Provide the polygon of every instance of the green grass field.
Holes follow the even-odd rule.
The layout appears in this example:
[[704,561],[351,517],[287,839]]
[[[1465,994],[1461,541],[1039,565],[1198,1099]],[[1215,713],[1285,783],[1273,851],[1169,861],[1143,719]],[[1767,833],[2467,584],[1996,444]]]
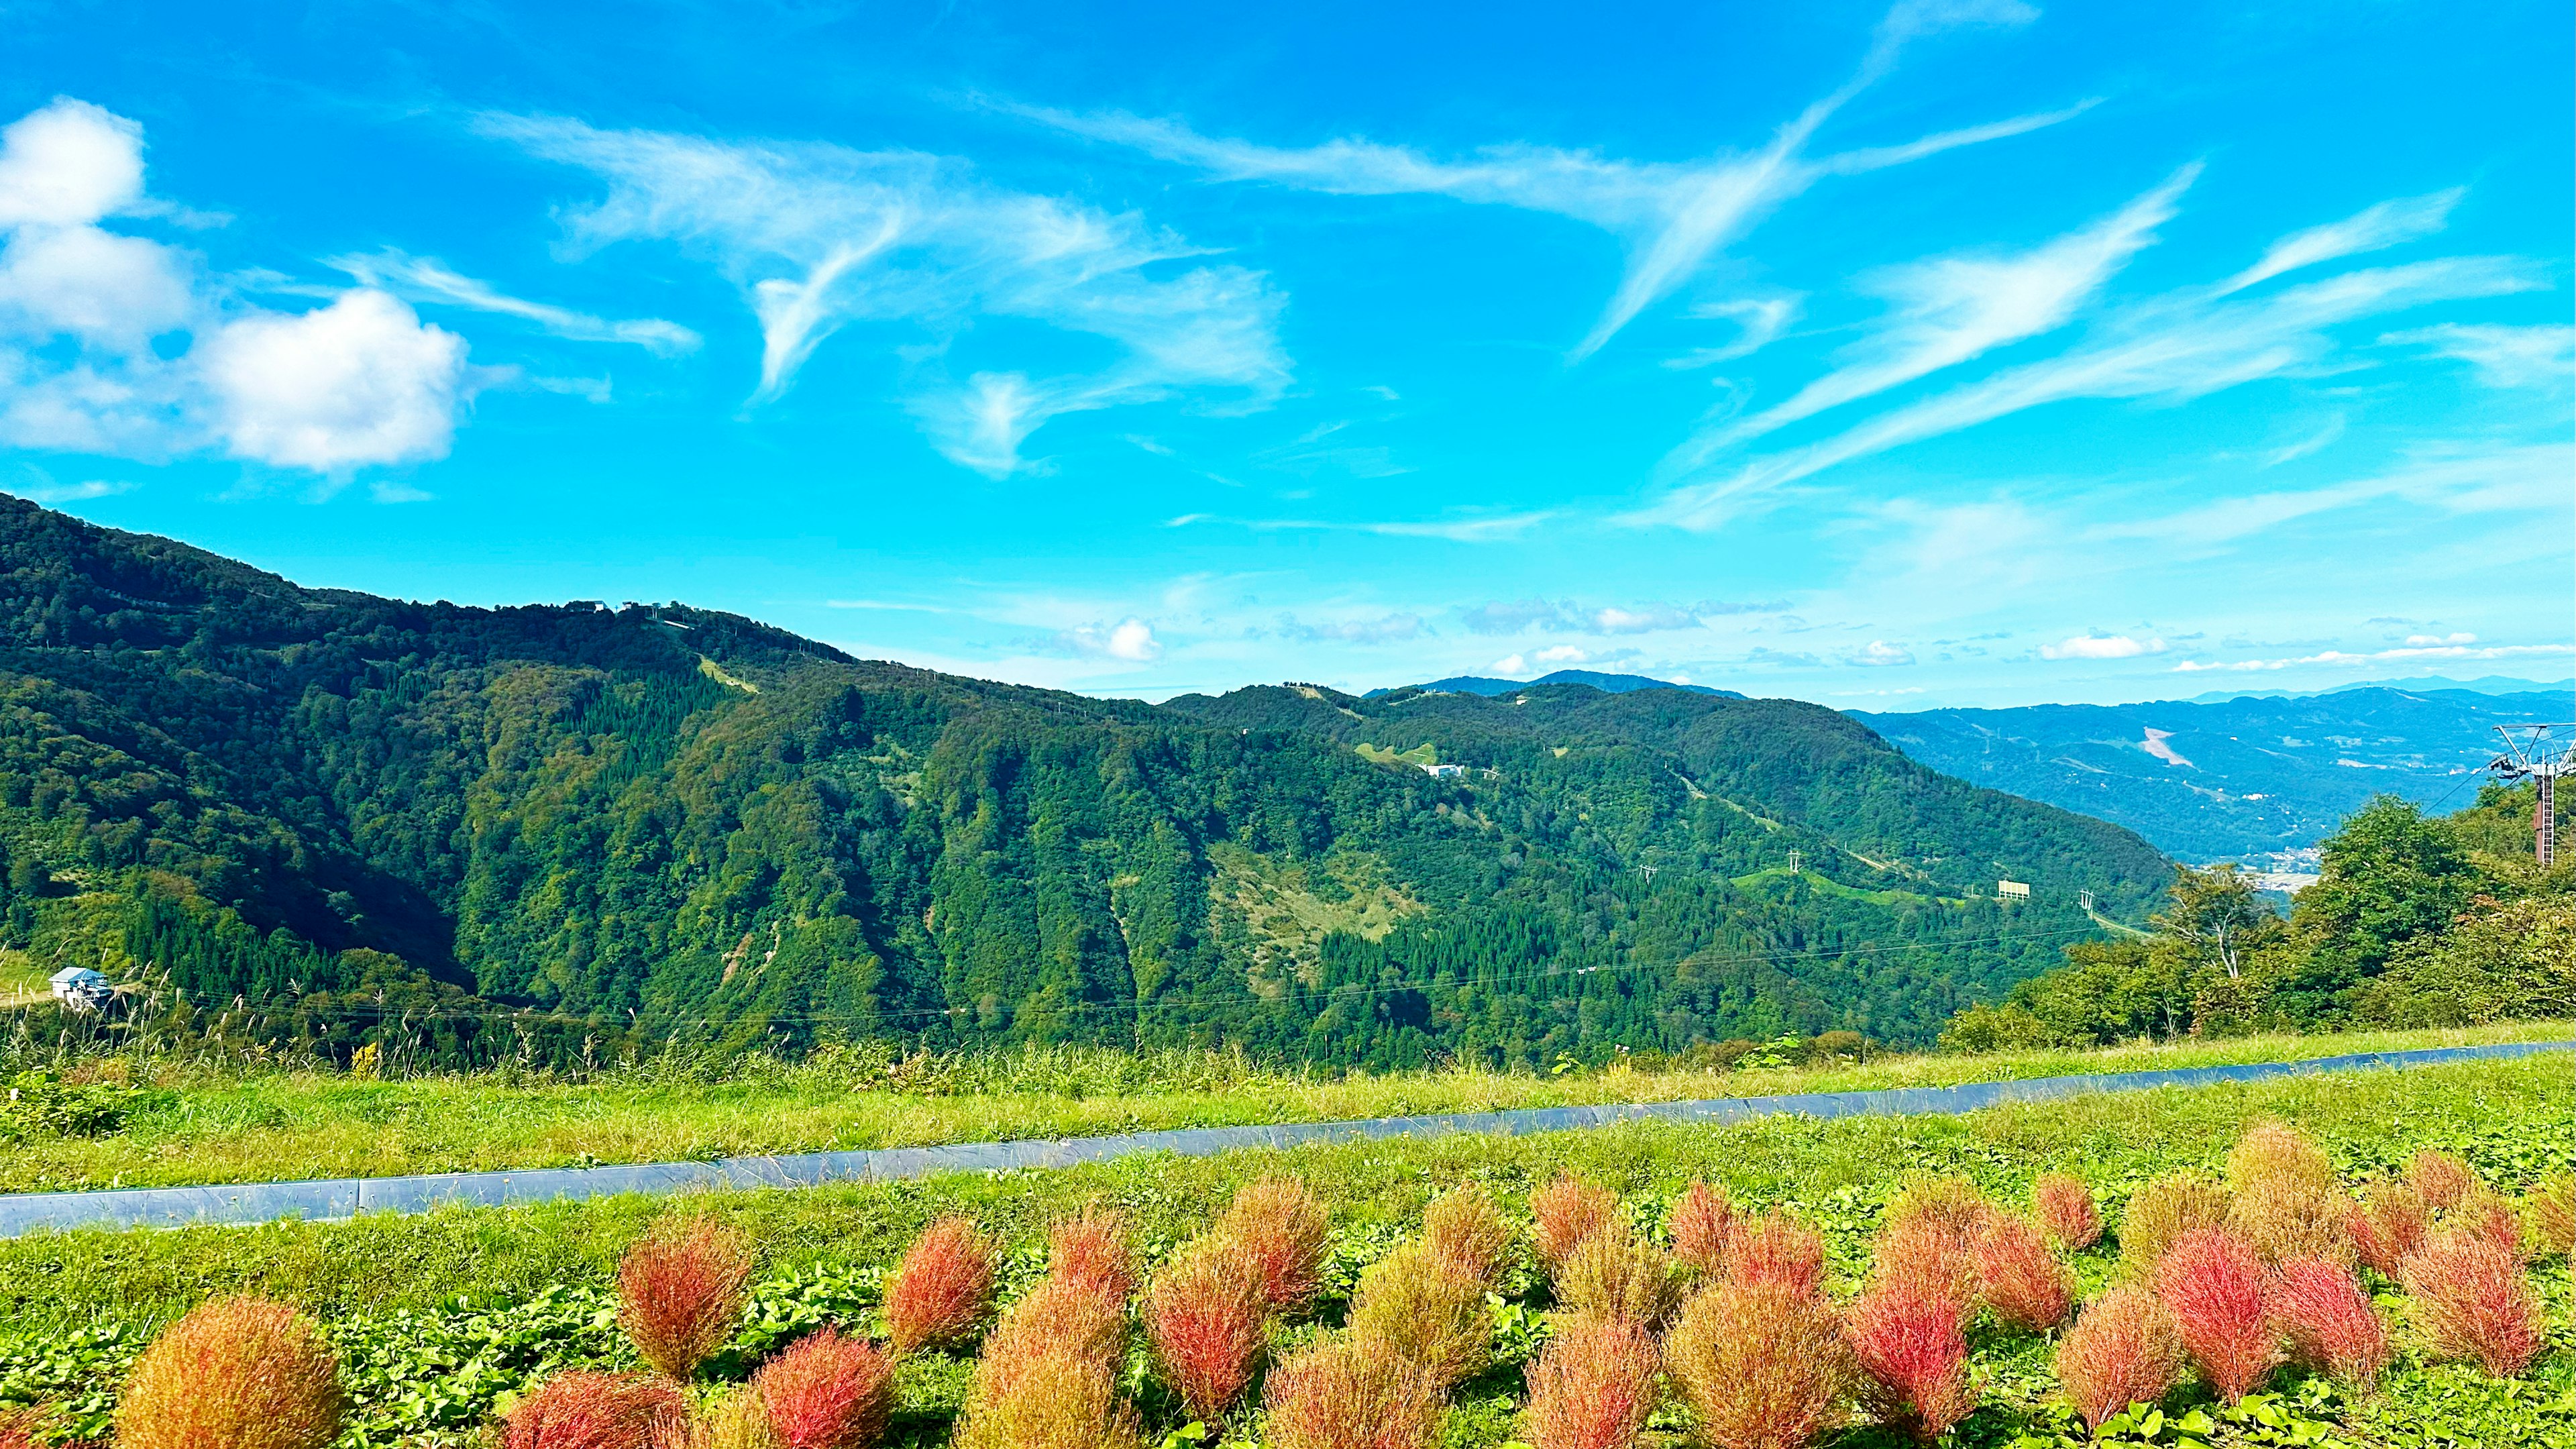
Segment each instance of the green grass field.
[[[1966,1175],[2001,1202],[2019,1203],[2038,1172],[2068,1171],[2094,1185],[2110,1219],[2137,1184],[2178,1167],[2215,1167],[2246,1124],[2278,1116],[2316,1136],[2347,1178],[2393,1166],[2428,1144],[2460,1152],[2491,1181],[2514,1190],[2566,1165],[2576,1145],[2568,1059],[2554,1054],[2531,1059],[2103,1096],[1939,1118],[1773,1119],[1727,1127],[1650,1124],[1518,1138],[1456,1137],[1182,1159],[1152,1156],[1070,1170],[664,1200],[635,1199],[255,1228],[42,1236],[0,1245],[0,1401],[67,1401],[103,1425],[115,1377],[154,1325],[208,1296],[252,1287],[313,1310],[341,1344],[362,1412],[345,1445],[465,1446],[500,1395],[562,1364],[625,1361],[607,1296],[617,1255],[660,1213],[708,1212],[745,1229],[762,1255],[752,1313],[714,1376],[739,1378],[764,1349],[825,1318],[869,1325],[878,1276],[926,1221],[947,1211],[971,1212],[1009,1248],[1005,1293],[1034,1277],[1044,1223],[1089,1201],[1112,1200],[1131,1213],[1150,1256],[1201,1228],[1237,1185],[1268,1172],[1298,1173],[1332,1209],[1338,1291],[1404,1234],[1431,1194],[1464,1180],[1484,1183],[1515,1214],[1533,1185],[1567,1169],[1616,1189],[1640,1225],[1660,1225],[1668,1201],[1695,1175],[1722,1182],[1748,1207],[1787,1206],[1826,1233],[1835,1296],[1848,1297],[1882,1206],[1907,1179],[1928,1172]],[[2502,1385],[2458,1366],[2426,1366],[2407,1348],[2377,1396],[2360,1400],[2291,1373],[2249,1414],[2211,1415],[2205,1436],[2174,1428],[2207,1394],[2186,1386],[2163,1429],[2123,1444],[2555,1445],[2576,1442],[2576,1343],[2565,1267],[2539,1269],[2553,1347],[2524,1380]],[[1973,1339],[1987,1404],[1952,1437],[1961,1446],[2052,1446],[2060,1429],[2046,1340],[1986,1327]],[[1523,1273],[1498,1304],[1504,1359],[1460,1393],[1445,1442],[1460,1449],[1509,1443],[1518,1363],[1542,1328],[1545,1298]],[[932,1355],[906,1367],[901,1443],[942,1444],[969,1376],[963,1363]],[[1180,1425],[1154,1396],[1140,1359],[1131,1376],[1157,1436]],[[2107,1246],[2076,1261],[2088,1293],[2117,1271]],[[1839,1449],[1880,1449],[1898,1442],[1866,1428],[1834,1440]]]
[[1498,1109],[1896,1087],[2296,1059],[2347,1053],[2576,1036],[2576,1025],[2545,1023],[2474,1030],[2279,1037],[2014,1055],[1894,1057],[1826,1069],[1644,1072],[1620,1068],[1545,1076],[1466,1069],[1334,1078],[1275,1071],[1223,1054],[1157,1057],[1065,1050],[1002,1058],[917,1089],[889,1085],[884,1071],[835,1062],[752,1066],[728,1082],[659,1084],[619,1078],[588,1084],[511,1084],[496,1076],[445,1076],[375,1083],[327,1072],[172,1069],[138,1074],[155,1088],[113,1136],[0,1138],[0,1192],[155,1186],[702,1159],[728,1155],[866,1148]]

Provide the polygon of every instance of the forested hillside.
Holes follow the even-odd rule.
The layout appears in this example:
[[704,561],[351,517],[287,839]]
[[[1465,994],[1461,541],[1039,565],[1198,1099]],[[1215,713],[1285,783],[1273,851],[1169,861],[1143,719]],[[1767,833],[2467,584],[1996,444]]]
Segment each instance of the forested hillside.
[[[1997,995],[2097,928],[2076,893],[2112,916],[2141,917],[2167,875],[2161,856],[2130,832],[1936,775],[1836,713],[1797,703],[1559,685],[1498,698],[1406,691],[1368,702],[1295,686],[1147,706],[953,678],[843,654],[742,619],[677,606],[470,608],[309,589],[191,548],[0,500],[0,840],[7,848],[7,930],[33,966],[95,965],[135,987],[119,1008],[345,1054],[363,1040],[437,1060],[610,1049],[678,1032],[795,1047],[832,1036],[885,1035],[934,1047],[1045,1038],[1158,1044],[1225,1041],[1338,1063],[1410,1063],[1444,1051],[1519,1061],[1799,1029],[1923,1041],[1962,1001]],[[1999,875],[2033,883],[2028,904],[1992,900]]]

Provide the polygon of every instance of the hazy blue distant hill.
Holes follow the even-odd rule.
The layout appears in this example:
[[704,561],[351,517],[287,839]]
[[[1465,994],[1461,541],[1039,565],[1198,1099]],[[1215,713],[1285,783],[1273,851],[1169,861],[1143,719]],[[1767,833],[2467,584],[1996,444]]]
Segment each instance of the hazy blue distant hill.
[[2439,676],[2347,684],[2319,690],[2243,689],[2215,691],[2192,697],[2191,703],[2223,703],[2240,698],[2304,699],[2365,689],[2391,689],[2417,694],[2454,690],[2490,695],[2555,694],[2565,699],[2576,691],[2576,680],[2563,680],[2553,683],[2499,675],[2491,675],[2469,680],[2455,680]]
[[[1738,692],[1699,685],[1683,684],[1641,676],[1568,669],[1557,671],[1530,682],[1479,676],[1451,677],[1408,688],[1431,692],[1465,693],[1492,697],[1536,686],[1578,684],[1615,694],[1648,689],[1671,689],[1724,698],[1745,698]],[[1397,687],[1370,691],[1366,698],[1379,698],[1401,692]]]
[[2498,724],[2568,721],[2571,701],[2566,693],[2489,694],[2466,688],[2423,691],[2366,687],[2296,698],[2253,697],[2098,706],[2043,705],[2009,709],[1947,709],[1908,713],[1856,713],[1909,756],[1948,774],[2130,826],[2168,852],[2193,860],[2225,859],[2314,845],[2374,793],[2393,793],[2431,807],[2473,800],[2482,767],[2499,751]]

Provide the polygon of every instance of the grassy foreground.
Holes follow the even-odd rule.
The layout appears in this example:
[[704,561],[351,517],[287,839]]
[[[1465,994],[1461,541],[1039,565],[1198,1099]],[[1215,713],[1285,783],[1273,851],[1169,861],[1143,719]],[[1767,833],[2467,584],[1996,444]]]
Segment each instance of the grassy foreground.
[[[763,1255],[751,1314],[716,1376],[737,1377],[768,1347],[825,1318],[868,1326],[880,1273],[930,1218],[971,1212],[1011,1250],[1005,1293],[1034,1277],[1045,1222],[1088,1201],[1111,1199],[1131,1213],[1149,1256],[1201,1229],[1237,1185],[1270,1171],[1296,1172],[1330,1205],[1335,1228],[1333,1283],[1345,1294],[1360,1266],[1384,1254],[1435,1191],[1479,1180],[1513,1213],[1534,1184],[1569,1169],[1619,1191],[1637,1222],[1659,1225],[1670,1200],[1693,1176],[1724,1182],[1747,1207],[1786,1205],[1826,1234],[1835,1295],[1848,1296],[1882,1206],[1908,1178],[1929,1172],[1964,1174],[2001,1202],[2020,1203],[2038,1172],[2067,1171],[2094,1185],[2111,1220],[2138,1183],[2181,1167],[2215,1167],[2249,1122],[2279,1116],[2322,1141],[2346,1177],[2393,1166],[2428,1144],[2460,1153],[2494,1183],[2518,1190],[2576,1154],[2567,1057],[2077,1099],[1942,1118],[1774,1119],[1728,1127],[1648,1125],[1520,1138],[1452,1138],[1230,1154],[1216,1159],[1140,1158],[1059,1172],[953,1176],[921,1182],[705,1196],[681,1205],[742,1226]],[[46,1236],[0,1245],[0,1401],[67,1401],[102,1425],[113,1382],[154,1325],[211,1295],[252,1288],[315,1311],[339,1342],[360,1399],[360,1425],[344,1445],[464,1446],[500,1396],[555,1366],[624,1360],[607,1296],[616,1257],[671,1202],[613,1198],[592,1203],[256,1228]],[[2576,1443],[2576,1347],[2565,1268],[2541,1270],[2553,1345],[2526,1380],[2507,1384],[2406,1357],[2367,1401],[2292,1375],[2262,1407],[2289,1427],[2222,1418],[2214,1441],[2167,1427],[2121,1443],[2444,1445]],[[1976,1343],[1989,1404],[1956,1433],[1961,1446],[2055,1445],[2047,1342],[1988,1333]],[[1517,1364],[1542,1330],[1527,1292],[1496,1304],[1507,1350],[1496,1368],[1463,1390],[1445,1441],[1460,1448],[1508,1443]],[[904,1381],[903,1443],[941,1444],[968,1380],[964,1365],[932,1356],[909,1366]],[[2107,1247],[2077,1262],[2088,1292],[2116,1271]],[[1835,1441],[1845,1449],[1896,1443],[1873,1429]],[[2200,1400],[2187,1388],[2172,1403],[2177,1423]]]
[[1149,1057],[1069,1049],[1000,1056],[925,1082],[847,1059],[758,1064],[725,1082],[654,1082],[633,1074],[585,1084],[515,1083],[494,1075],[454,1075],[372,1083],[334,1072],[151,1067],[126,1073],[147,1089],[113,1135],[0,1137],[0,1192],[162,1186],[686,1160],[765,1153],[852,1149],[1532,1107],[1870,1089],[2299,1059],[2363,1052],[2576,1037],[2576,1023],[2540,1023],[2474,1029],[2262,1037],[1985,1056],[1901,1056],[1824,1068],[1646,1072],[1623,1066],[1545,1076],[1461,1067],[1407,1075],[1330,1077],[1264,1068],[1240,1057],[1199,1053]]

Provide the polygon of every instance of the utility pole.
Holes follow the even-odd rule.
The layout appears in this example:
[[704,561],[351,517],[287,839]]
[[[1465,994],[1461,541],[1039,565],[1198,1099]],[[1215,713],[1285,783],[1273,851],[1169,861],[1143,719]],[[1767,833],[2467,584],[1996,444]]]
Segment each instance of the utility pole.
[[2556,779],[2576,773],[2576,752],[2569,749],[2570,736],[2576,736],[2576,724],[2540,724],[2494,727],[2505,742],[2506,752],[2492,760],[2487,768],[2505,782],[2528,778],[2535,781],[2537,794],[2534,823],[2534,843],[2538,864],[2545,869],[2554,863],[2554,787]]

